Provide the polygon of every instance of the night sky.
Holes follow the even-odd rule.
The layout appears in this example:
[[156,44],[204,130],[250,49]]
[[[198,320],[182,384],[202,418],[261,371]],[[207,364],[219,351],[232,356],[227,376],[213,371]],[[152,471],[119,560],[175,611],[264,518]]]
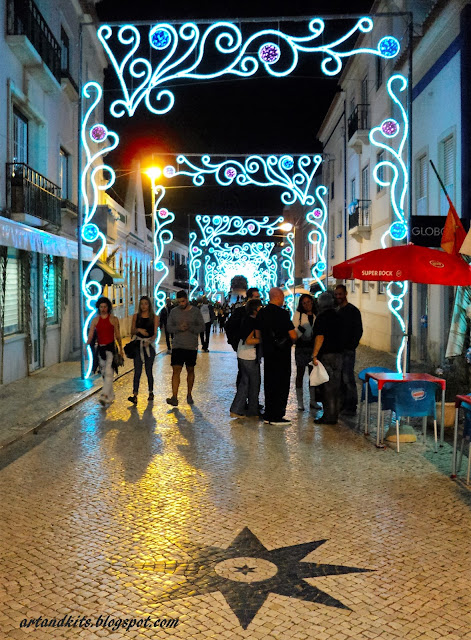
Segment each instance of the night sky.
[[[338,77],[327,79],[320,70],[321,56],[308,54],[288,78],[271,78],[263,70],[250,78],[234,80],[229,76],[210,81],[184,80],[174,84],[175,104],[170,113],[160,116],[149,114],[144,106],[140,106],[133,117],[105,119],[109,127],[121,135],[119,150],[106,158],[119,174],[129,171],[131,159],[138,155],[144,165],[153,155],[158,164],[166,163],[165,153],[251,154],[314,153],[321,151],[316,134],[337,88]],[[346,3],[338,0],[310,3],[297,0],[282,3],[254,0],[249,3],[251,10],[234,10],[232,3],[201,1],[196,2],[156,3],[138,0],[127,3],[118,3],[114,0],[104,0],[96,6],[101,22],[167,21],[184,20],[254,18],[282,16],[289,9],[289,16],[321,17],[328,14],[348,13]],[[212,187],[168,189],[164,204],[175,213],[181,225],[187,227],[187,214],[205,213],[212,214],[224,213],[244,215],[277,214],[282,210],[279,189],[255,189],[236,187]],[[337,30],[343,34],[354,21],[326,21],[325,38],[331,41]],[[284,32],[306,35],[307,22],[283,23],[280,27]],[[367,14],[371,6],[370,0],[358,0],[348,5],[348,12]],[[107,103],[119,95],[113,91],[115,85],[114,72],[106,74],[105,91]],[[242,28],[257,30],[265,28],[265,24],[251,24]],[[118,179],[114,191],[120,193],[123,181]]]

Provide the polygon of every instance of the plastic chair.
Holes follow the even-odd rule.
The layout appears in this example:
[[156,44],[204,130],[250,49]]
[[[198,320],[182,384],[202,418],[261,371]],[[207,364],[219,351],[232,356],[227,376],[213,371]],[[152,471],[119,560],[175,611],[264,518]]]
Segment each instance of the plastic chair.
[[[359,413],[358,422],[359,427],[361,427],[361,422],[363,402],[365,401],[366,391],[366,373],[394,373],[394,370],[384,367],[368,367],[360,371],[358,375],[359,378],[362,383],[362,388]],[[378,386],[376,380],[369,379],[368,384],[369,384],[368,391],[368,405],[375,402],[378,402]],[[366,409],[367,413],[367,420],[369,424],[369,409],[367,405]],[[384,391],[391,386],[388,384],[383,387]],[[384,407],[384,394],[382,405]]]
[[467,476],[466,483],[468,486],[470,482],[471,466],[471,404],[466,403],[462,403],[460,407],[464,410],[465,418],[465,423],[464,421],[462,440],[461,442],[459,459],[457,467],[457,472],[458,474],[461,468],[464,447],[464,443],[467,442],[468,444],[468,459]]
[[426,416],[433,416],[434,420],[434,428],[435,452],[437,452],[437,431],[436,408],[436,384],[431,382],[419,381],[406,382],[394,384],[394,388],[389,391],[388,396],[388,404],[390,409],[396,413],[396,425],[397,453],[400,449],[399,440],[399,422],[401,417],[423,417],[423,427],[424,443],[426,436]]

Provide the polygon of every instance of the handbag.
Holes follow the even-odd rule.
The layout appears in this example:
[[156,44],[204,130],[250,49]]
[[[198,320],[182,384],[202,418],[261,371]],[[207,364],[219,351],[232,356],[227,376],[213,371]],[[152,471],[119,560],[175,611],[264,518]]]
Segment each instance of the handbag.
[[118,367],[120,367],[124,366],[124,359],[120,353],[116,351],[113,355],[113,368],[117,370]]
[[318,365],[314,366],[310,374],[309,382],[310,386],[318,386],[325,383],[329,381],[329,376],[323,364],[318,360]]
[[124,352],[127,358],[133,360],[139,349],[139,345],[137,340],[133,339],[128,343],[124,346]]

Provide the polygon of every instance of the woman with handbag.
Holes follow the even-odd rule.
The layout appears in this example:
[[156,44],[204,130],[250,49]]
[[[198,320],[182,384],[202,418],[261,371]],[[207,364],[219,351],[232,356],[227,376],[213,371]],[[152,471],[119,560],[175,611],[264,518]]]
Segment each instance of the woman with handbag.
[[[313,368],[311,362],[314,343],[314,339],[313,328],[316,317],[314,313],[314,299],[311,295],[303,294],[300,297],[297,309],[293,317],[293,321],[298,337],[295,348],[296,378],[296,391],[298,407],[298,411],[304,411],[303,389],[303,385],[306,368],[308,368],[308,377]],[[315,387],[309,386],[310,396],[310,408],[320,408],[320,403],[316,402],[315,393]]]
[[[99,313],[93,318],[89,328],[88,339],[86,345],[91,345],[96,337],[96,349],[94,361],[97,361],[103,380],[103,385],[102,392],[99,397],[99,402],[104,406],[108,406],[113,402],[115,395],[113,389],[113,369],[117,372],[117,362],[115,356],[123,358],[123,350],[119,322],[118,318],[112,315],[112,303],[107,297],[100,297],[95,305]],[[119,348],[119,356],[116,349],[116,341],[118,342]],[[97,365],[92,369],[96,371]]]
[[148,391],[149,389],[148,401],[152,401],[154,398],[153,388],[154,382],[152,369],[156,353],[154,348],[153,343],[157,335],[158,323],[158,317],[154,312],[150,298],[147,296],[141,296],[139,303],[139,309],[137,313],[133,315],[131,333],[133,337],[134,347],[134,367],[133,394],[127,398],[132,404],[137,404],[137,397],[143,365],[145,369],[148,382]]
[[[259,418],[259,394],[261,381],[260,370],[260,358],[256,347],[260,342],[260,338],[256,336],[256,316],[262,305],[260,299],[252,299],[247,302],[245,310],[245,315],[241,322],[240,337],[237,354],[240,377],[235,397],[230,408],[230,416],[237,418]],[[247,404],[247,413],[244,412]]]

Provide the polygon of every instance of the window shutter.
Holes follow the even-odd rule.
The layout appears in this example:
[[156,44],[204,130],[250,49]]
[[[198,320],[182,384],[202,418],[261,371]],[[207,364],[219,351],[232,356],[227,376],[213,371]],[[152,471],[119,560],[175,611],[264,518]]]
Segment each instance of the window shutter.
[[[454,141],[453,136],[450,136],[442,142],[443,174],[443,180],[447,191],[450,198],[453,200],[454,196]],[[440,211],[441,215],[447,215],[449,207],[445,194],[441,191],[440,198]]]
[[11,334],[19,331],[20,327],[19,296],[19,266],[18,259],[9,255],[7,260],[6,277],[5,311],[4,318],[4,331],[5,335]]

